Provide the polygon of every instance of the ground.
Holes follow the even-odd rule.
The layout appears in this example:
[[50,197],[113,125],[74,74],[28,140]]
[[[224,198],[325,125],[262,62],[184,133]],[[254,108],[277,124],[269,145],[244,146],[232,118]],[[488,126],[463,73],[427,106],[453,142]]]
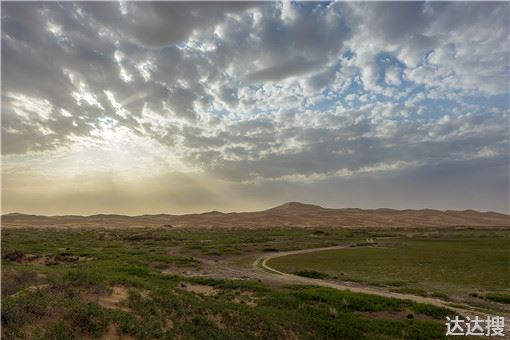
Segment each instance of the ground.
[[337,278],[346,281],[364,283],[374,286],[389,287],[393,291],[451,299],[477,305],[481,303],[477,296],[493,293],[505,294],[510,286],[510,240],[507,233],[489,232],[464,232],[455,234],[430,234],[379,240],[375,245],[363,247],[353,247],[280,257],[268,262],[270,266],[281,271],[305,275],[321,275],[332,279]]
[[[17,339],[131,338],[138,339],[169,338],[272,338],[286,339],[313,338],[349,339],[356,338],[408,338],[435,339],[444,337],[444,320],[446,315],[453,315],[460,302],[476,308],[478,312],[505,311],[505,290],[497,289],[501,283],[495,275],[495,287],[483,286],[469,276],[464,279],[472,282],[479,297],[468,296],[464,302],[445,293],[431,298],[432,303],[417,303],[420,297],[407,293],[408,299],[398,299],[383,295],[399,288],[414,288],[411,278],[398,277],[406,286],[391,285],[385,286],[377,281],[344,281],[340,278],[334,279],[334,273],[342,271],[355,278],[354,265],[341,270],[336,259],[330,268],[314,269],[329,276],[317,281],[303,277],[278,275],[259,267],[261,260],[287,251],[325,247],[348,247],[347,252],[370,252],[381,247],[410,247],[401,240],[408,240],[413,250],[415,246],[434,247],[439,242],[458,238],[460,244],[475,244],[473,236],[488,246],[466,250],[475,257],[484,255],[494,241],[508,242],[508,231],[449,230],[426,236],[421,232],[329,228],[225,229],[183,229],[164,228],[112,229],[2,229],[2,339]],[[489,299],[488,292],[500,297],[499,302]],[[323,253],[310,252],[306,257],[313,259]],[[362,288],[374,294],[355,293]],[[338,287],[352,287],[351,291],[342,291]],[[285,261],[285,256],[267,262]],[[496,269],[485,268],[490,274]]]

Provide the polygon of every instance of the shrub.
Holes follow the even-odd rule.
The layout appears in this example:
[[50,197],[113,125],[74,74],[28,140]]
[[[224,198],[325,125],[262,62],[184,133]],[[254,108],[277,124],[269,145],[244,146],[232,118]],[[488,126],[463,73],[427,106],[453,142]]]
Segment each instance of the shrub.
[[14,301],[9,301],[2,304],[1,322],[3,327],[6,327],[18,324],[23,324],[26,317],[26,313],[24,311],[22,306]]
[[304,271],[299,271],[294,273],[294,274],[299,276],[311,278],[316,279],[323,279],[329,277],[329,275],[324,273],[313,270],[302,270]]
[[403,294],[410,294],[420,296],[427,297],[428,295],[427,291],[423,290],[424,289],[410,288],[400,288],[396,289],[393,289],[390,291]]
[[24,253],[20,251],[13,251],[8,253],[3,256],[3,259],[9,261],[17,261],[23,258],[24,257]]
[[207,339],[234,339],[234,336],[230,334],[225,330],[221,330],[202,316],[194,316],[191,320],[187,321],[182,324],[178,326],[178,331],[183,334],[185,334],[184,338]]
[[1,292],[3,297],[13,294],[23,289],[32,284],[36,281],[36,273],[27,271],[5,271],[2,273],[1,288]]
[[105,281],[104,275],[101,275],[100,273],[84,270],[70,270],[63,276],[63,280],[77,286],[92,286],[97,285],[101,286]]
[[72,330],[68,325],[61,321],[59,321],[46,331],[44,335],[44,339],[53,340],[68,340],[74,339],[76,338]]
[[506,304],[510,304],[510,295],[501,293],[488,293],[484,296],[489,300],[492,301]]
[[443,319],[448,315],[452,314],[453,313],[449,310],[445,308],[435,306],[428,304],[414,304],[413,309],[415,313],[429,316],[436,319]]
[[446,294],[438,292],[435,292],[430,294],[431,297],[438,298],[442,299],[446,301],[451,301],[451,298]]
[[93,335],[95,337],[99,337],[104,331],[108,325],[108,321],[105,313],[101,307],[94,303],[81,303],[73,307],[73,308],[67,316],[67,319],[74,323],[82,332]]

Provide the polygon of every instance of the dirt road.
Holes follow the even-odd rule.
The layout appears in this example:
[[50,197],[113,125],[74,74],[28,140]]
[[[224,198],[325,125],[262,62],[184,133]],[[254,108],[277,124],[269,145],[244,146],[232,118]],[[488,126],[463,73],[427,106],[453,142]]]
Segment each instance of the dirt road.
[[[273,281],[277,281],[286,284],[298,284],[313,285],[341,290],[348,290],[352,292],[362,293],[376,295],[385,297],[410,300],[419,303],[425,303],[440,307],[447,308],[455,312],[459,315],[464,317],[468,316],[473,317],[477,315],[481,317],[494,316],[496,315],[472,309],[470,306],[465,305],[459,307],[460,303],[453,306],[443,301],[438,299],[391,292],[375,287],[366,287],[352,286],[346,283],[328,281],[319,279],[308,278],[282,272],[268,265],[269,260],[284,256],[309,253],[319,251],[340,249],[344,249],[350,247],[350,245],[337,246],[289,251],[264,255],[256,259],[253,263],[253,267],[260,272],[264,272],[266,277],[269,275]],[[505,334],[510,335],[510,323],[505,321]],[[499,316],[505,316],[505,320],[509,320],[508,315],[502,315],[498,313]]]
[[274,268],[270,267],[267,263],[269,260],[284,256],[309,253],[319,251],[342,249],[350,247],[350,245],[344,245],[338,246],[317,248],[283,252],[265,255],[256,259],[252,265],[257,268],[278,276],[278,279],[283,281],[327,287],[342,290],[349,290],[353,292],[372,294],[387,297],[411,300],[420,303],[428,303],[437,306],[451,308],[444,302],[438,299],[423,297],[413,295],[390,292],[381,289],[369,287],[358,287],[349,285],[345,283],[333,282],[320,279],[316,279],[303,277],[292,274],[282,272]]

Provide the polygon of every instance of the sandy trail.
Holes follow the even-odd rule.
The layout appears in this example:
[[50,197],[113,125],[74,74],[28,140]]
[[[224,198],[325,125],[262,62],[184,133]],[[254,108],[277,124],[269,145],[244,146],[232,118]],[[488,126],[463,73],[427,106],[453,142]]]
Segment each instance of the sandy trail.
[[[271,267],[267,264],[269,260],[284,256],[309,253],[318,251],[342,249],[350,247],[351,245],[346,245],[298,250],[264,255],[258,258],[253,262],[253,266],[259,273],[263,272],[266,277],[271,275],[271,280],[287,284],[299,284],[312,285],[331,288],[341,290],[347,290],[352,292],[369,294],[398,299],[410,300],[419,303],[424,303],[434,305],[434,306],[447,308],[455,312],[460,316],[465,317],[473,317],[477,315],[481,317],[496,316],[495,314],[490,314],[474,309],[469,306],[465,305],[461,307],[451,305],[439,299],[417,296],[408,294],[396,293],[387,291],[373,287],[362,287],[352,286],[345,283],[333,282],[320,279],[307,278],[283,272]],[[496,315],[505,317],[505,332],[506,338],[510,338],[510,320],[509,315],[504,315],[500,312]]]
[[315,252],[319,251],[343,249],[350,247],[350,245],[343,245],[341,246],[337,246],[317,248],[307,249],[269,254],[258,258],[254,261],[253,265],[258,268],[275,275],[278,275],[280,280],[291,282],[327,287],[342,290],[349,290],[353,292],[372,294],[387,297],[412,300],[419,303],[426,303],[441,307],[451,308],[444,302],[438,299],[423,297],[407,294],[390,292],[375,288],[365,287],[357,287],[337,282],[332,282],[320,279],[307,278],[296,275],[283,272],[269,266],[267,262],[272,259],[285,256]]
[[278,285],[298,284],[305,285],[311,285],[331,288],[346,291],[375,295],[379,296],[413,301],[417,303],[423,303],[450,309],[462,318],[478,316],[482,318],[498,316],[505,316],[505,338],[510,339],[510,314],[506,313],[496,312],[491,313],[457,303],[454,306],[440,299],[432,298],[392,292],[377,287],[361,286],[355,283],[322,280],[303,277],[283,272],[276,269],[268,265],[268,261],[276,258],[290,255],[311,253],[318,251],[342,249],[348,248],[352,246],[351,244],[298,250],[266,254],[260,256],[253,261],[251,268],[235,266],[227,263],[217,262],[212,260],[202,259],[203,263],[214,269],[208,274],[201,273],[195,276],[237,279],[250,279]]

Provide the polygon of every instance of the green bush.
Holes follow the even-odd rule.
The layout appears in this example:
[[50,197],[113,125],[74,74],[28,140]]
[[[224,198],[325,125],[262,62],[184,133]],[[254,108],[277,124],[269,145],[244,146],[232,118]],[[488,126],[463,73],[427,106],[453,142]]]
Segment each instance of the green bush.
[[101,274],[93,271],[73,269],[66,272],[63,277],[63,280],[77,286],[85,286],[102,285],[106,278]]
[[56,323],[50,328],[46,331],[43,337],[43,339],[52,340],[69,340],[76,339],[76,337],[73,333],[72,329],[66,324],[62,321],[59,321]]
[[19,251],[13,251],[3,255],[3,259],[7,261],[17,261],[24,257],[25,254],[23,252]]
[[296,275],[309,278],[318,279],[323,279],[329,277],[329,275],[324,273],[319,272],[314,270],[302,270],[304,271],[300,271],[293,273]]
[[413,309],[416,313],[429,316],[436,319],[444,319],[446,316],[451,314],[451,311],[445,308],[435,306],[428,304],[414,304]]
[[506,304],[510,304],[510,295],[501,293],[488,293],[484,296],[489,300],[492,301]]
[[182,324],[178,326],[179,333],[184,335],[184,338],[199,339],[236,339],[236,337],[231,334],[226,330],[222,330],[217,327],[203,317],[201,316],[194,316],[191,320],[187,321]]
[[86,334],[90,334],[97,338],[103,333],[108,325],[108,321],[105,313],[101,307],[94,303],[80,303],[75,305],[68,314],[66,318],[79,328],[82,332]]

